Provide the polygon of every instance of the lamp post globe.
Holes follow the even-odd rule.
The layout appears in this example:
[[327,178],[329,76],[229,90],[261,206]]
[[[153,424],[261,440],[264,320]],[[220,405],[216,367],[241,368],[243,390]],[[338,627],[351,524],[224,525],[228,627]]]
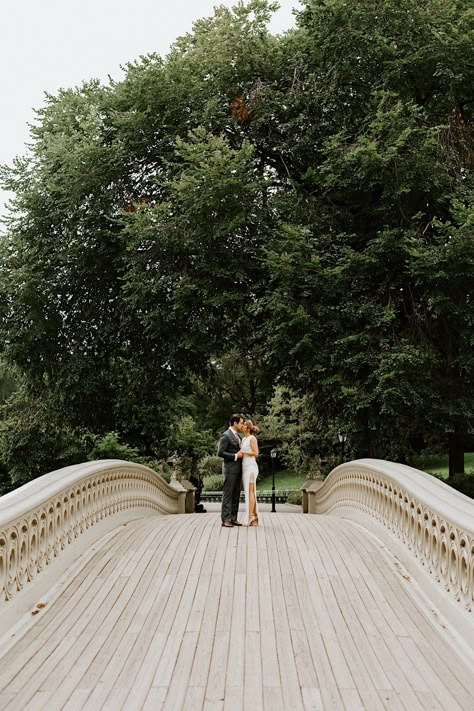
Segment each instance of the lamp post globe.
[[271,459],[272,465],[272,507],[271,511],[276,513],[276,507],[275,484],[275,461],[277,454],[276,448],[273,448],[270,452]]
[[339,432],[338,433],[338,438],[339,442],[341,445],[341,462],[344,462],[344,453],[345,443],[347,439],[347,435],[343,433]]

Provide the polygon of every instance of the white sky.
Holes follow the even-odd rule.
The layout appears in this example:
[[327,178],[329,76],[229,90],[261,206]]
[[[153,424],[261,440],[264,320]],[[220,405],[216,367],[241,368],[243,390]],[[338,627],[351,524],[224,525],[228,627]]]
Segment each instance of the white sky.
[[[15,0],[4,7],[0,45],[0,95],[2,102],[0,117],[0,164],[10,164],[15,156],[25,153],[24,143],[28,141],[28,123],[34,119],[33,109],[42,106],[44,92],[55,93],[59,88],[73,87],[88,79],[98,78],[106,82],[109,74],[116,79],[121,77],[120,66],[145,54],[156,51],[163,56],[177,37],[191,30],[193,20],[213,14],[214,5],[234,6],[237,0]],[[298,0],[279,0],[281,8],[272,20],[271,30],[277,34],[294,25],[292,8],[299,5]],[[4,204],[9,195],[0,190],[0,215],[4,213]]]

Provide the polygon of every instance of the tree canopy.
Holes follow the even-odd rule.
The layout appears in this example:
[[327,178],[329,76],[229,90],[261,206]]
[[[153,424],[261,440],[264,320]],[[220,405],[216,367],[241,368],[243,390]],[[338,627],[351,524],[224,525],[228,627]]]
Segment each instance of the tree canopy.
[[95,80],[46,98],[32,129],[29,153],[1,171],[3,184],[15,193],[0,251],[0,330],[3,358],[22,372],[22,385],[5,410],[0,441],[11,462],[24,455],[17,448],[20,430],[23,452],[44,448],[60,462],[68,458],[62,438],[42,439],[36,420],[82,443],[86,433],[118,432],[142,452],[160,453],[183,417],[192,417],[205,428],[217,429],[225,407],[271,416],[275,386],[304,400],[305,422],[314,422],[314,436],[303,438],[307,455],[322,453],[338,429],[346,431],[352,453],[401,459],[426,447],[450,448],[456,470],[474,417],[473,299],[474,253],[473,226],[474,12],[468,0],[303,0],[295,29],[276,37],[267,28],[275,3],[253,0],[230,9],[221,7],[177,41],[167,56],[148,55],[127,66],[123,80],[102,85]]

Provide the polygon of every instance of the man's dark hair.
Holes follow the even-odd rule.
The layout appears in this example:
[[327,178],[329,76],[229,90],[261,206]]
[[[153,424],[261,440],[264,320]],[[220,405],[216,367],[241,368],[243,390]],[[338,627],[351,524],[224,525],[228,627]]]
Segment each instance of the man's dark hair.
[[242,415],[238,414],[232,414],[229,420],[229,424],[231,427],[236,423],[240,422],[241,419],[243,419]]

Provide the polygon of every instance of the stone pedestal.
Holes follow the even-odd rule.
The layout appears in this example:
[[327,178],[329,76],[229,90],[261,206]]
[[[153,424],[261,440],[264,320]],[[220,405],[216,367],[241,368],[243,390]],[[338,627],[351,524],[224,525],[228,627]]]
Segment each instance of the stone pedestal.
[[317,492],[324,482],[321,471],[321,465],[325,461],[318,457],[313,463],[312,467],[310,468],[308,477],[300,489],[302,492],[302,513],[316,513],[315,494]]
[[171,487],[178,492],[178,513],[186,513],[186,499],[187,491],[177,479],[172,478],[169,485]]
[[308,514],[317,514],[316,499],[316,492],[320,489],[324,482],[321,474],[319,478],[315,478],[311,484],[308,488],[307,492],[308,496]]
[[308,513],[308,493],[309,489],[315,480],[309,477],[300,488],[302,495],[302,513]]
[[182,479],[181,484],[186,491],[185,504],[185,513],[195,513],[195,508],[196,488],[190,481],[186,479]]

